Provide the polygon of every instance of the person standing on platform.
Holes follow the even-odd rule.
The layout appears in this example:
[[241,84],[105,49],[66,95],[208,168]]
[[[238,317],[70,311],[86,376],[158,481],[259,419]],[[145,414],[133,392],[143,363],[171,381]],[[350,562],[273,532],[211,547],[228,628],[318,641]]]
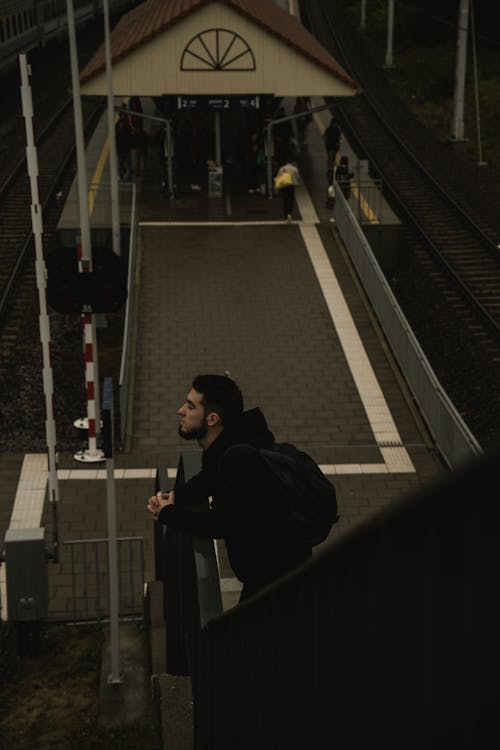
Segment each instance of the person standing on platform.
[[[273,129],[274,137],[274,150],[276,159],[278,164],[283,164],[286,160],[290,158],[290,146],[293,133],[292,126],[290,121],[285,120],[276,124]],[[284,118],[287,116],[284,108],[280,105],[274,117],[276,119]]]
[[280,167],[275,179],[275,187],[279,190],[283,203],[283,213],[285,221],[291,221],[293,213],[295,198],[295,187],[300,184],[299,170],[295,162],[287,162]]
[[[337,167],[335,165],[332,170],[327,170],[326,177],[327,175],[327,190],[326,207],[333,211],[335,203],[335,198],[336,194],[335,189],[335,179],[336,171]],[[334,219],[329,219],[332,221]]]
[[298,146],[301,151],[307,151],[307,138],[306,134],[308,125],[313,121],[312,113],[309,111],[311,107],[310,97],[297,97],[293,112],[294,114],[298,114],[302,112],[306,112],[303,116],[296,118],[296,123],[298,138]]
[[120,112],[118,120],[115,127],[115,136],[116,148],[118,159],[118,165],[119,179],[121,180],[130,178],[131,172],[131,159],[132,137],[131,128],[129,122],[128,116],[125,112]]
[[250,135],[247,147],[246,160],[246,175],[248,188],[248,192],[251,194],[259,191],[261,183],[261,173],[263,165],[265,161],[264,152],[262,141],[257,130],[253,130]]
[[[236,576],[243,584],[240,601],[247,598],[290,570],[311,558],[313,548],[288,538],[283,531],[284,510],[274,489],[273,478],[257,449],[274,446],[274,438],[260,409],[256,408],[244,412],[242,392],[229,376],[208,374],[195,377],[185,402],[179,409],[179,435],[186,440],[196,440],[203,450],[201,471],[184,485],[169,492],[158,493],[149,499],[147,508],[156,521],[177,531],[205,538],[224,538],[230,564]],[[192,506],[205,504],[205,510]]]
[[335,171],[335,180],[347,200],[349,200],[351,192],[351,180],[354,175],[355,174],[349,170],[349,161],[348,156],[344,155],[340,159],[339,165]]
[[340,126],[334,117],[332,117],[330,124],[326,129],[323,135],[325,147],[327,154],[327,171],[334,169],[336,164],[337,156],[339,150],[342,137],[342,134]]

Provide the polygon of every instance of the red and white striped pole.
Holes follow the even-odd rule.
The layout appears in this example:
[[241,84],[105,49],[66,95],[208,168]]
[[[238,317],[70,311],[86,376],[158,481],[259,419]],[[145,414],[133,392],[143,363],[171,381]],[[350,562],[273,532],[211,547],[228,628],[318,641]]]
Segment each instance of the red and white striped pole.
[[30,71],[26,56],[22,53],[19,57],[21,80],[21,89],[22,109],[25,120],[27,165],[31,191],[31,214],[35,248],[36,268],[36,278],[39,300],[39,317],[40,337],[42,349],[43,386],[46,408],[46,435],[48,462],[49,497],[54,512],[54,543],[56,560],[58,559],[57,540],[58,535],[57,522],[57,505],[59,501],[59,493],[57,473],[56,432],[53,403],[53,378],[50,354],[50,321],[48,316],[46,269],[43,252],[43,227],[42,210],[39,199],[38,164],[33,125],[33,105],[29,80]]
[[[97,370],[97,364],[94,360],[95,323],[91,310],[83,312],[81,320],[82,328],[85,377],[85,384],[87,407],[87,418],[74,421],[74,425],[79,428],[88,430],[88,447],[75,454],[74,458],[82,462],[95,462],[105,460],[104,452],[97,447],[97,438],[100,431],[100,419],[98,424],[97,422],[99,412],[98,397],[98,390],[96,386]],[[84,273],[88,271],[88,266],[83,259],[80,238],[78,238],[77,247],[77,252],[79,272]]]
[[[74,113],[76,154],[77,158],[77,174],[81,236],[78,240],[78,255],[81,273],[92,271],[92,261],[87,176],[79,75],[73,0],[66,0],[68,21],[68,32],[70,51],[72,86]],[[99,414],[97,355],[97,342],[95,320],[91,311],[85,311],[82,320],[85,363],[85,375],[87,394],[87,425],[89,432],[89,448],[78,452],[74,457],[78,461],[86,462],[105,461],[104,451],[97,449],[97,437],[100,432],[100,419],[98,424],[95,416]],[[74,424],[79,427],[86,425],[83,420],[77,420]]]

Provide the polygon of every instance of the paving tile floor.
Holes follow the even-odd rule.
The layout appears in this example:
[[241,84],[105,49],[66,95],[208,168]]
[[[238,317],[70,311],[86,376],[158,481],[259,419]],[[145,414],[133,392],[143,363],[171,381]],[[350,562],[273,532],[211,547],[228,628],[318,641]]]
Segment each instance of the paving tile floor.
[[[193,376],[202,371],[230,372],[243,388],[247,407],[261,406],[277,439],[293,441],[330,468],[338,496],[341,519],[333,530],[328,544],[443,471],[368,308],[324,204],[323,149],[319,131],[309,127],[309,146],[299,165],[308,185],[299,190],[294,223],[281,223],[281,202],[241,191],[232,196],[229,215],[227,201],[211,201],[205,196],[179,199],[178,205],[164,197],[155,170],[138,181],[140,261],[136,364],[131,451],[115,455],[116,468],[147,470],[144,475],[116,479],[119,536],[144,538],[145,580],[153,578],[153,532],[145,503],[154,486],[154,469],[159,465],[176,468],[180,451],[187,447],[177,436],[176,410],[184,398]],[[61,472],[59,514],[60,563],[49,563],[50,617],[57,619],[72,615],[73,609],[69,540],[103,538],[106,534],[106,483],[103,479],[70,478],[72,470],[95,475],[95,467],[77,465],[71,456],[63,454],[58,461]],[[341,334],[335,326],[311,261],[309,241],[313,235],[349,308],[354,325],[401,442],[393,449],[379,446],[352,368]],[[0,533],[6,534],[24,456],[0,456]],[[387,457],[391,451],[404,451],[416,471],[389,471]],[[52,541],[54,518],[47,502],[42,519],[49,548]],[[224,575],[230,578],[222,547],[220,557]]]

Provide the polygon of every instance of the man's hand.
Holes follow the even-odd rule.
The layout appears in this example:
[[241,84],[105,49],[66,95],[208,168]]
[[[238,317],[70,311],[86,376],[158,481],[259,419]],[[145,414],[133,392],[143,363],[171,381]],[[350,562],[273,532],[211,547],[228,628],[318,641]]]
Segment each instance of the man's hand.
[[156,494],[149,498],[146,508],[153,516],[155,521],[158,520],[158,516],[163,507],[170,505],[174,505],[175,501],[175,493],[173,490],[168,492],[157,492]]

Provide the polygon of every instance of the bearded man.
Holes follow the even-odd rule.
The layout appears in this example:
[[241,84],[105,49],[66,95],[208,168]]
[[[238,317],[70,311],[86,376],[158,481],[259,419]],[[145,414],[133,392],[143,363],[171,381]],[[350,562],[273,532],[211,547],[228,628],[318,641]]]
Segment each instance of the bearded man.
[[[196,440],[203,450],[201,471],[183,486],[166,493],[158,493],[149,499],[147,507],[157,521],[178,531],[200,537],[225,540],[229,561],[236,576],[243,584],[240,601],[255,593],[291,569],[311,558],[311,548],[290,540],[283,531],[283,521],[285,509],[276,489],[274,478],[258,452],[258,448],[271,448],[274,444],[274,438],[259,407],[244,412],[242,393],[236,383],[227,375],[198,375],[193,381],[185,402],[178,410],[180,436],[187,440]],[[203,504],[207,507],[201,510],[191,506]]]

